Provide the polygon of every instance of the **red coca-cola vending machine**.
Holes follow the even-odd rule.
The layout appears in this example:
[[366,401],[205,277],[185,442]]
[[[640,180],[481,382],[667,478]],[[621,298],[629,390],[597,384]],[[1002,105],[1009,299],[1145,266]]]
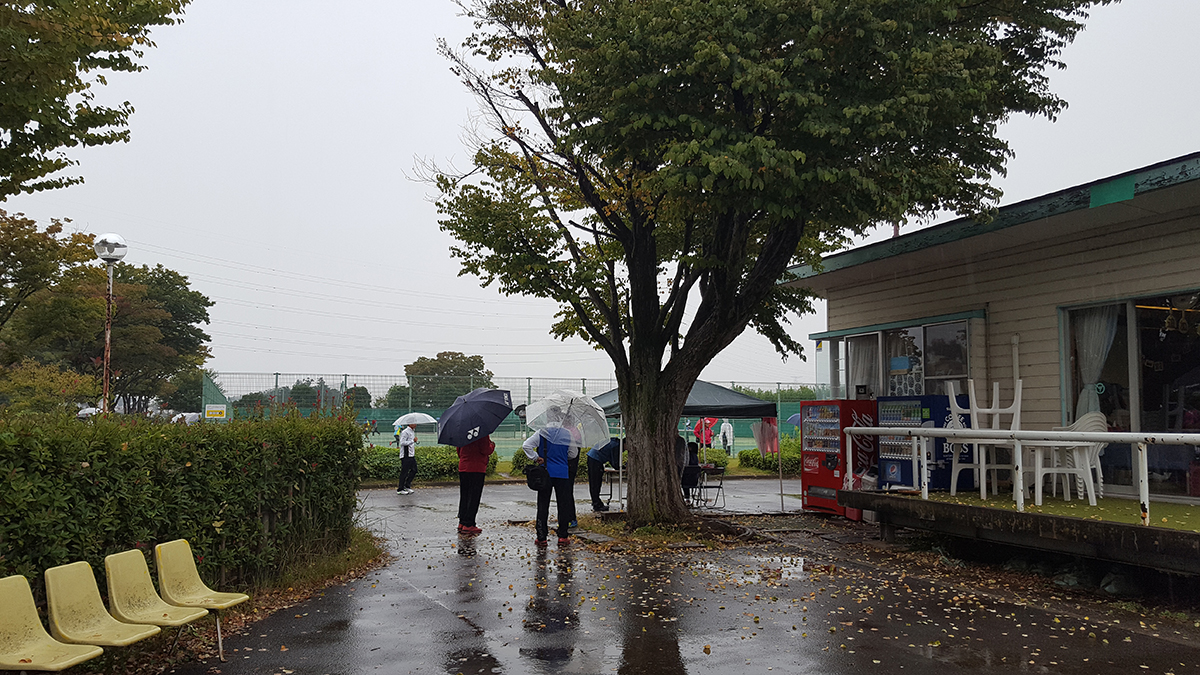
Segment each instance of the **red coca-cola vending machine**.
[[[861,510],[848,509],[837,504],[836,492],[844,486],[846,471],[845,435],[842,431],[845,427],[856,426],[864,427],[875,426],[875,400],[835,400],[806,402],[801,405],[802,487],[802,509],[842,515],[854,520],[861,520]],[[876,465],[877,457],[875,436],[854,436],[853,472],[856,488],[858,477]]]

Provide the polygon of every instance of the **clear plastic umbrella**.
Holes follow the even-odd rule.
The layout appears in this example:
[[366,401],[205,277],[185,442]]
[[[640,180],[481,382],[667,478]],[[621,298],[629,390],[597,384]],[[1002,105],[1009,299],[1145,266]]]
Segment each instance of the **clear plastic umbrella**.
[[606,418],[603,409],[590,397],[584,394],[568,390],[558,390],[543,399],[529,404],[526,409],[527,425],[533,429],[561,428],[570,432],[573,446],[580,448],[589,448],[607,441],[610,435]]
[[400,416],[391,424],[395,427],[407,426],[413,424],[436,424],[438,420],[428,414],[419,412],[413,412]]

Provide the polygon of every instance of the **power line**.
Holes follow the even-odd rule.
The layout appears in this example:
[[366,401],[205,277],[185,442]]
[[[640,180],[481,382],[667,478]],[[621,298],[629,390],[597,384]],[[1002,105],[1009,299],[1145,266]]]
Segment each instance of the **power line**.
[[[213,331],[211,335],[235,339],[275,343],[313,346],[331,348],[350,348],[371,351],[384,351],[383,347],[363,347],[341,343],[318,342],[283,338],[259,337]],[[500,355],[524,356],[545,355],[545,350],[530,352],[508,352],[496,353]],[[558,354],[581,355],[593,352],[589,351],[554,352]],[[480,347],[472,347],[474,351]],[[497,349],[493,345],[492,349]]]
[[447,324],[423,322],[411,320],[349,314],[271,304],[261,304],[234,298],[218,296],[211,297],[225,303],[257,309],[305,315],[344,319],[398,325],[434,328],[446,328],[464,331],[494,331],[498,330],[528,332],[545,331],[548,329],[539,327],[499,327],[492,325],[481,325],[469,323]]
[[[331,300],[343,304],[352,304],[370,307],[378,307],[406,311],[425,313],[436,313],[462,315],[462,310],[446,308],[431,308],[396,304],[387,302],[320,293],[313,291],[304,291],[272,286],[265,286],[244,282],[234,281],[220,277],[215,277],[203,274],[193,274],[192,277],[204,279],[211,283],[239,288],[277,293],[285,296]],[[504,314],[496,313],[495,316],[520,319],[549,319],[546,314]],[[489,304],[496,305],[496,301],[490,299]]]

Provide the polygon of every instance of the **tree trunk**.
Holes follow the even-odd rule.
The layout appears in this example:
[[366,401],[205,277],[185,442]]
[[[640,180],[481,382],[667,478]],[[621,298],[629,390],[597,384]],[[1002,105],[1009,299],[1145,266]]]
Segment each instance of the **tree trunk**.
[[681,469],[675,457],[675,445],[678,421],[691,386],[690,381],[684,388],[657,373],[643,373],[641,377],[631,372],[618,373],[619,396],[626,429],[629,483],[627,521],[634,526],[656,523],[679,523],[693,518],[683,499],[681,485]]

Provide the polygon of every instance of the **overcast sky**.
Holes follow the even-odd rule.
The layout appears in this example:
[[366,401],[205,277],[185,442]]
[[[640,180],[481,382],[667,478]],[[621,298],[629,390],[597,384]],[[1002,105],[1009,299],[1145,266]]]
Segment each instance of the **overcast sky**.
[[[430,186],[411,180],[418,157],[467,166],[462,130],[477,107],[435,52],[436,37],[459,41],[471,27],[450,2],[391,2],[380,0],[194,0],[182,24],[158,30],[143,73],[111,78],[101,100],[133,102],[131,143],[73,152],[85,185],[12,199],[0,207],[44,220],[67,216],[81,231],[121,233],[130,243],[129,263],[161,264],[184,274],[212,300],[212,368],[225,372],[401,374],[406,363],[447,350],[483,355],[488,368],[500,376],[607,378],[612,374],[608,358],[577,340],[558,342],[546,333],[555,307],[543,300],[503,296],[458,273],[447,252],[452,240],[438,229]],[[1127,0],[1124,4],[1096,8],[1086,30],[1064,56],[1069,68],[1052,75],[1053,88],[1071,103],[1057,121],[1015,119],[1003,129],[1017,153],[1002,184],[1006,204],[1200,150],[1200,61],[1193,52],[1200,13],[1197,0]],[[703,377],[716,381],[811,382],[816,380],[814,359],[781,361],[765,340],[746,334],[710,365]],[[823,310],[792,323],[801,337],[825,328]]]

